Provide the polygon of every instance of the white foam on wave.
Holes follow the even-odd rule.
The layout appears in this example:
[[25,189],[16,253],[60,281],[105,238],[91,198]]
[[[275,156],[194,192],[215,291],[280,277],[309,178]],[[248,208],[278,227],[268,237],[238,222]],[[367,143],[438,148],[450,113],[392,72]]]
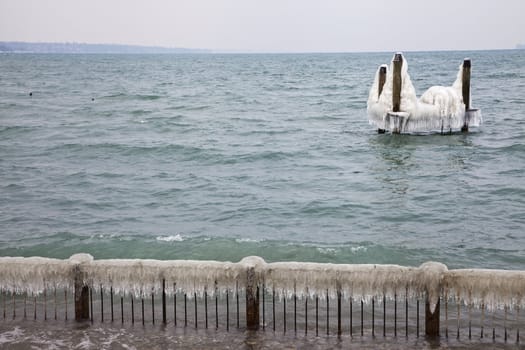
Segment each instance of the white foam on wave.
[[234,240],[238,243],[259,243],[263,241],[262,239],[243,238],[242,238],[238,238]]
[[[36,332],[36,334],[33,329],[23,329],[19,326],[15,326],[12,330],[4,331],[0,332],[0,348],[3,349],[17,348],[24,349],[28,348],[35,349],[59,349],[72,348],[71,344],[67,344],[64,340],[53,337],[48,337],[49,333]],[[95,348],[93,343],[85,349],[93,349]]]
[[317,247],[317,251],[322,254],[327,255],[336,255],[337,253],[337,249],[333,248],[327,248]]
[[351,247],[350,250],[352,253],[365,252],[369,249],[368,248],[364,246],[359,246],[355,247]]
[[[317,247],[316,250],[320,253],[326,255],[336,255],[340,250],[339,248],[329,247]],[[354,246],[349,248],[350,252],[354,254],[361,252],[365,252],[369,249],[368,248],[364,246]]]
[[14,329],[10,331],[5,331],[1,333],[0,334],[0,345],[5,344],[11,344],[13,343],[17,340],[24,336],[24,332],[21,328],[17,326],[18,327],[14,327]]
[[174,235],[166,236],[160,236],[156,237],[157,242],[158,241],[171,242],[181,242],[185,240],[182,235],[178,234]]
[[84,331],[84,336],[81,341],[81,342],[77,344],[74,348],[77,349],[93,349],[95,348],[95,344],[91,341],[86,331]]

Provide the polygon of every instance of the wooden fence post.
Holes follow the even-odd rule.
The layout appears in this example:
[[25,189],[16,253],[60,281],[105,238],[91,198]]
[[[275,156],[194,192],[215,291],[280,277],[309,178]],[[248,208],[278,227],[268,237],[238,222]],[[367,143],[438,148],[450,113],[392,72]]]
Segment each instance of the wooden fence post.
[[425,301],[425,334],[429,337],[439,337],[440,325],[440,298],[443,291],[445,278],[448,268],[443,264],[435,262],[426,262],[419,267],[420,273],[417,278],[419,282],[423,284],[426,296]]
[[465,105],[465,120],[464,124],[461,129],[462,132],[468,132],[468,116],[467,112],[469,111],[470,107],[470,85],[471,65],[471,61],[469,58],[465,58],[463,63],[462,74],[462,95],[463,101]]
[[[90,264],[93,260],[93,256],[88,254],[81,253],[72,255],[69,259],[69,263],[73,265],[73,276],[75,308],[75,320],[78,321],[90,320],[90,292],[89,288],[85,283],[86,277],[86,273],[83,268],[83,264]],[[91,312],[91,320],[93,316]],[[92,304],[91,306],[91,310],[92,312]]]
[[438,299],[434,312],[432,313],[429,300],[428,295],[425,304],[425,334],[430,337],[439,337],[440,311],[440,300]]
[[254,265],[247,268],[246,298],[246,311],[247,329],[255,331],[259,329],[259,290],[256,279],[255,269]]
[[259,309],[260,305],[259,300],[259,282],[264,271],[265,261],[261,258],[256,256],[244,257],[240,262],[246,269],[246,312],[246,319],[247,329],[251,331],[258,330],[260,325],[260,316]]
[[75,320],[80,321],[89,320],[89,287],[84,284],[84,276],[79,264],[74,267],[74,287],[75,309]]

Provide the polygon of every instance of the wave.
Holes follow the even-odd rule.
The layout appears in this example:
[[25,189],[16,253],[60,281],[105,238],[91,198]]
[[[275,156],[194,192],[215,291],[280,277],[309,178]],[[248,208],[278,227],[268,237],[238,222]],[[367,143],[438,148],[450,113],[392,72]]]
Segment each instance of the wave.
[[35,127],[23,126],[17,125],[13,125],[15,126],[0,126],[0,136],[2,136],[2,138],[13,136],[19,136],[27,134],[36,130],[38,129]]
[[144,100],[157,100],[163,97],[163,96],[151,94],[137,94],[135,95],[131,95],[132,100],[133,99]]
[[145,146],[105,142],[103,143],[92,144],[72,143],[67,143],[52,147],[51,151],[56,152],[61,151],[66,152],[70,155],[74,154],[76,158],[80,154],[85,156],[93,153],[103,155],[106,157],[116,154],[128,156],[153,155],[182,155],[192,157],[199,155],[203,155],[216,152],[214,150],[200,147],[177,144],[168,144]]
[[153,111],[149,110],[138,109],[136,110],[131,111],[131,115],[135,116],[139,116],[151,114],[152,112]]
[[185,240],[180,234],[175,234],[177,235],[164,236],[160,236],[156,237],[157,242],[158,241],[169,242],[181,242]]
[[[98,259],[115,258],[133,258],[170,260],[185,259],[231,261],[235,262],[252,255],[260,256],[268,262],[287,261],[342,263],[364,263],[397,264],[407,266],[418,266],[427,261],[438,261],[446,264],[451,268],[470,268],[474,267],[493,268],[505,268],[506,261],[513,261],[513,268],[525,270],[525,265],[522,258],[524,251],[520,249],[508,250],[489,247],[478,247],[470,249],[459,249],[413,248],[397,245],[386,245],[379,242],[361,241],[347,241],[327,243],[322,241],[311,241],[275,240],[252,237],[221,237],[184,234],[180,233],[154,236],[146,235],[104,234],[84,235],[65,232],[52,235],[37,237],[28,237],[16,240],[3,239],[0,256],[40,256],[63,259],[80,252],[89,253]],[[482,263],[478,260],[480,255],[490,255],[491,259]]]
[[265,150],[265,151],[243,154],[230,156],[229,160],[227,161],[229,164],[234,163],[248,163],[262,161],[266,161],[270,160],[273,161],[277,161],[289,159],[294,159],[302,157],[309,157],[309,152],[301,150],[297,151],[275,151]]

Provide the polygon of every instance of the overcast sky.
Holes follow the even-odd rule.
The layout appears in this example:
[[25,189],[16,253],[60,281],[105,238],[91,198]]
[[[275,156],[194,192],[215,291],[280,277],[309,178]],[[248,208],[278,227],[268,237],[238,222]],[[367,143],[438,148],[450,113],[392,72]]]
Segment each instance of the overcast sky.
[[243,51],[252,52],[340,52],[367,51],[393,51],[514,48],[518,43],[525,43],[525,0],[396,0],[143,0],[0,0],[0,41],[112,43]]

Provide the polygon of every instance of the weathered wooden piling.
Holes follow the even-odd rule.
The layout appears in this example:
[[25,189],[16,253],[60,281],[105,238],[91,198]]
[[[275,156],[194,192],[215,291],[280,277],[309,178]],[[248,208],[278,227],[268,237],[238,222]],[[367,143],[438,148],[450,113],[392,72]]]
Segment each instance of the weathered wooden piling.
[[74,267],[74,288],[75,310],[75,320],[78,321],[89,320],[89,290],[88,286],[84,284],[83,278],[83,274],[79,265]]
[[392,94],[393,112],[400,112],[401,91],[402,87],[402,70],[403,58],[401,53],[396,53],[394,57],[393,64],[393,87]]
[[440,312],[440,300],[438,300],[433,313],[430,307],[430,302],[427,296],[425,304],[425,332],[426,336],[431,337],[439,337]]
[[386,81],[387,67],[383,65],[383,66],[380,67],[379,71],[378,90],[378,98],[379,98],[383,90],[384,85]]
[[468,132],[468,123],[469,119],[468,112],[470,109],[470,84],[471,66],[471,62],[470,58],[465,58],[463,63],[462,74],[462,95],[463,101],[465,105],[465,112],[466,112],[464,124],[461,129],[462,132]]
[[393,60],[393,72],[392,101],[392,112],[394,113],[388,115],[389,118],[394,118],[394,127],[391,131],[394,133],[400,133],[403,125],[402,118],[404,117],[396,113],[401,112],[400,107],[401,101],[402,79],[402,70],[403,58],[401,53],[396,53]]
[[247,268],[246,293],[246,314],[247,330],[259,330],[259,292],[256,279],[255,269],[254,265]]
[[[378,89],[378,98],[379,98],[383,90],[385,82],[386,82],[387,68],[387,67],[383,65],[379,69]],[[379,134],[381,134],[385,133],[386,130],[384,129],[379,128],[378,131]]]
[[[249,257],[240,262],[245,262],[246,272],[246,284],[245,286],[246,302],[245,306],[246,310],[246,325],[248,330],[255,331],[259,329],[260,323],[260,316],[259,307],[260,303],[259,294],[259,283],[256,272],[258,264],[264,263],[263,258],[253,257]],[[275,300],[274,303],[274,309],[273,313],[274,319],[274,329],[275,327]]]

